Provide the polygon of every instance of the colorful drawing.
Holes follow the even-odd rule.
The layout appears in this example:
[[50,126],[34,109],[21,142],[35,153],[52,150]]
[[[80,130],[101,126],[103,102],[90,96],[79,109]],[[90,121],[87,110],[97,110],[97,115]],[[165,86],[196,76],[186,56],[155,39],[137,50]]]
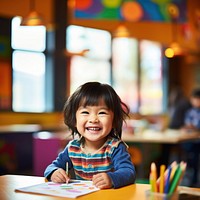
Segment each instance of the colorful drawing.
[[163,21],[167,22],[171,20],[170,18],[169,11],[170,6],[176,7],[179,11],[178,22],[186,22],[187,18],[187,11],[186,6],[187,8],[186,0],[144,0],[105,0],[75,0],[75,17],[77,18],[100,19],[104,19],[111,20],[115,19],[134,22],[137,21]]
[[71,198],[75,198],[79,196],[88,194],[99,190],[98,188],[93,185],[92,181],[81,181],[73,180],[69,182],[71,183],[66,184],[62,184],[50,182],[48,182],[36,185],[20,188],[16,189],[16,191],[24,192],[28,192],[35,193],[44,194],[54,196],[67,197]]

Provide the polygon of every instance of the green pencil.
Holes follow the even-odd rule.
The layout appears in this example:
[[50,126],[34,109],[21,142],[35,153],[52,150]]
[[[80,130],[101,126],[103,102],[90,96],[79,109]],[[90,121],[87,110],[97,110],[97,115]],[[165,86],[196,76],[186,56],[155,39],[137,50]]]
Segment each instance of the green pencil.
[[181,170],[180,163],[177,168],[173,178],[170,186],[169,192],[170,196],[176,189],[180,179],[182,172],[182,168]]
[[174,191],[175,193],[175,191],[183,176],[186,169],[187,164],[185,162],[181,162],[178,166],[175,173],[170,186],[169,192],[170,196]]

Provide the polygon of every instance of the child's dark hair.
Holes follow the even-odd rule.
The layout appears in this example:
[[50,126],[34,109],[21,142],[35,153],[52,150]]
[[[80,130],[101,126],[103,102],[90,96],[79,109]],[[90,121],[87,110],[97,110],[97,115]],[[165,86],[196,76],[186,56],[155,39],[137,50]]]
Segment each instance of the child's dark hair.
[[87,82],[79,87],[73,94],[69,97],[64,106],[64,122],[72,132],[73,137],[76,133],[78,133],[75,124],[76,126],[76,112],[81,105],[86,106],[94,106],[98,105],[100,100],[102,99],[104,100],[106,105],[114,114],[113,124],[114,130],[113,128],[110,134],[111,136],[121,138],[123,121],[125,121],[125,118],[128,117],[129,113],[129,109],[126,104],[122,102],[120,98],[115,91],[110,85],[97,82]]
[[200,88],[197,88],[193,90],[192,93],[192,97],[196,98],[200,98]]

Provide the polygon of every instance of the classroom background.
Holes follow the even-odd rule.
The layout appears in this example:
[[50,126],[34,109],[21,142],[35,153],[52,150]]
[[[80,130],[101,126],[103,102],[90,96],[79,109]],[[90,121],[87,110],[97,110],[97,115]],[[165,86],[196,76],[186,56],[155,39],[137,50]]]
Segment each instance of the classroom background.
[[[189,151],[185,152],[182,148],[183,144],[188,143],[192,145],[199,139],[198,132],[186,137],[180,129],[169,127],[172,108],[170,102],[171,93],[177,88],[181,90],[184,98],[189,99],[193,89],[200,86],[200,2],[196,0],[170,0],[166,2],[136,1],[110,1],[46,0],[42,1],[36,0],[17,0],[9,1],[1,0],[0,5],[0,174],[27,174],[43,176],[43,170],[71,138],[64,124],[62,111],[65,100],[80,84],[90,80],[109,83],[114,87],[120,96],[129,106],[131,110],[130,118],[123,130],[123,137],[127,144],[137,171],[137,182],[148,182],[150,164],[153,160],[157,164],[169,164],[174,160],[181,161],[182,159],[190,162],[183,181],[184,185],[199,187],[200,182],[199,165],[199,156]],[[41,26],[23,25],[33,10],[39,15],[38,21]],[[196,160],[195,164],[190,161],[195,156]],[[197,180],[193,180],[195,174]]]

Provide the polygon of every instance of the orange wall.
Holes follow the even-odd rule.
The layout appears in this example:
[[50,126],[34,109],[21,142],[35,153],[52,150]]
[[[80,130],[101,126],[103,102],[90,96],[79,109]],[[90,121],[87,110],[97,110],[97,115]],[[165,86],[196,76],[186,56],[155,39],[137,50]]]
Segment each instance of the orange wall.
[[[171,23],[147,22],[125,22],[126,25],[130,32],[133,37],[140,39],[148,39],[154,41],[158,41],[164,44],[169,44],[172,39]],[[0,16],[14,16],[18,15],[22,16],[26,16],[29,11],[29,0],[0,0]],[[196,38],[198,33],[195,26],[194,19],[196,18],[195,14],[197,9],[200,10],[200,0],[188,0],[188,14],[189,22],[192,32],[192,39],[187,40],[183,37],[181,27],[179,27],[179,32],[178,41],[182,43],[185,46],[189,46],[194,49],[196,49]],[[73,12],[73,0],[68,0],[69,12],[69,23],[97,28],[108,30],[112,33],[116,29],[120,22],[114,20],[110,21],[106,20],[102,21],[102,20],[95,20],[95,24],[93,20],[80,20],[74,19],[72,14]],[[53,6],[52,4],[53,0],[34,0],[35,4],[36,10],[42,14],[49,24],[53,25],[54,21],[53,18]]]
[[181,64],[181,69],[179,70],[180,76],[180,82],[182,86],[183,90],[186,95],[186,96],[190,97],[192,90],[197,87],[200,87],[200,79],[199,81],[200,73],[200,60],[199,56],[187,56],[183,61],[182,66]]
[[[31,0],[5,0],[1,0],[0,3],[0,16],[8,16],[10,17],[18,15],[19,16],[26,16],[30,10],[30,4],[29,4]],[[32,0],[33,1],[35,2],[35,7],[36,11],[42,14],[49,24],[53,22],[53,17],[52,8],[53,10],[52,0]]]

